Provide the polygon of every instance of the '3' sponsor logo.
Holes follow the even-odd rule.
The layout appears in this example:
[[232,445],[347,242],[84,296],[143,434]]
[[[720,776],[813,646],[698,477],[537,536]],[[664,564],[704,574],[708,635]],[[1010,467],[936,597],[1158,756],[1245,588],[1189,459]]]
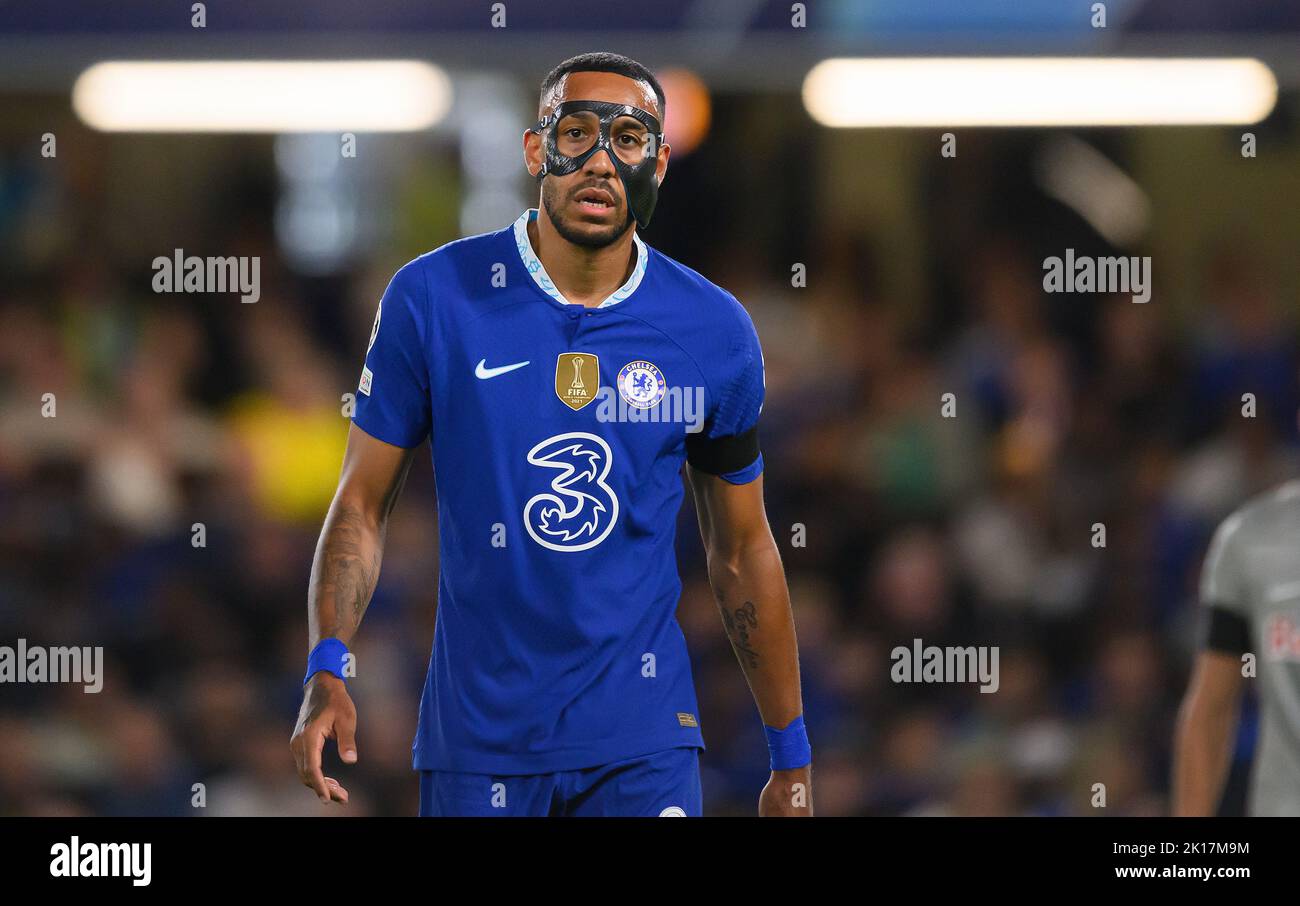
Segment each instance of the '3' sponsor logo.
[[550,437],[534,446],[526,456],[531,465],[556,471],[548,490],[534,496],[524,505],[523,518],[528,534],[539,544],[554,551],[573,552],[594,548],[608,537],[618,519],[619,501],[606,481],[613,463],[613,452],[602,438],[586,432],[569,432]]

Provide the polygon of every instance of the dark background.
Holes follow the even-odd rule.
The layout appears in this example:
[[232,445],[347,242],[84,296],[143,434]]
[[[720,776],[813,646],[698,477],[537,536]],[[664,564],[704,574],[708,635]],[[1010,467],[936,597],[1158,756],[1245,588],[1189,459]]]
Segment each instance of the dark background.
[[[769,518],[785,559],[799,634],[819,815],[1157,814],[1166,811],[1172,722],[1196,643],[1195,582],[1209,532],[1248,496],[1296,475],[1299,142],[1296,106],[1299,12],[1286,3],[1111,2],[1108,29],[1092,29],[1086,2],[809,3],[807,30],[791,30],[786,3],[507,4],[508,28],[488,29],[487,3],[209,3],[207,30],[190,28],[188,4],[86,2],[0,3],[0,644],[104,645],[106,688],[0,686],[0,814],[412,814],[417,790],[409,750],[434,621],[437,536],[431,472],[423,452],[392,519],[381,581],[354,649],[369,668],[355,683],[361,764],[336,773],[353,794],[348,809],[323,809],[297,780],[288,750],[306,650],[306,588],[313,547],[336,481],[346,427],[341,397],[354,389],[378,294],[401,263],[464,234],[502,227],[537,199],[516,150],[545,71],[565,57],[595,48],[628,53],[661,73],[694,74],[711,111],[699,147],[677,146],[647,241],[735,293],[752,313],[764,344],[769,392],[763,420]],[[824,129],[805,113],[799,87],[810,66],[826,56],[920,53],[1241,54],[1269,62],[1283,88],[1276,111],[1255,127],[958,130],[958,157],[940,157],[940,130]],[[458,101],[453,117],[425,133],[359,135],[356,159],[338,161],[336,136],[105,134],[82,125],[69,104],[74,77],[97,60],[265,57],[427,58],[449,71]],[[712,605],[690,504],[680,517],[681,610],[701,700],[707,812],[750,815],[767,772],[761,725]],[[1083,143],[1137,189],[1140,228],[1118,243],[1043,189],[1042,167]],[[929,644],[1000,646],[1000,691],[891,683],[889,651],[920,636]],[[154,294],[149,262],[178,248],[189,254],[261,256],[262,298]],[[1065,252],[1152,256],[1152,299],[1043,293],[1042,260]],[[1257,724],[1248,708],[1224,811],[1238,811]],[[348,228],[326,255],[305,254],[323,217],[342,212]],[[471,159],[504,148],[488,197]],[[1240,156],[1242,131],[1258,135],[1258,158]],[[206,784],[207,809],[190,807],[192,784]],[[956,394],[957,418],[940,417],[942,394]],[[1090,807],[1093,783],[1107,785],[1106,809]],[[42,134],[57,135],[58,157],[41,157]],[[40,416],[45,393],[57,395],[57,418]],[[794,263],[807,266],[807,287],[790,286]],[[1256,417],[1242,417],[1242,393],[1256,394]],[[191,546],[191,525],[202,522],[208,546]],[[1091,546],[1095,522],[1106,525],[1106,548]],[[490,135],[482,110],[506,111]]]

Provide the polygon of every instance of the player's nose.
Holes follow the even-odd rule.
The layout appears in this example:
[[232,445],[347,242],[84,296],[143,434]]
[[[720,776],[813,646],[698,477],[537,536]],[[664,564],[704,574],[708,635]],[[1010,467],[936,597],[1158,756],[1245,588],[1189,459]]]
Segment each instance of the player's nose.
[[606,148],[600,148],[588,158],[584,165],[584,171],[596,175],[608,176],[614,174],[616,170],[609,152]]

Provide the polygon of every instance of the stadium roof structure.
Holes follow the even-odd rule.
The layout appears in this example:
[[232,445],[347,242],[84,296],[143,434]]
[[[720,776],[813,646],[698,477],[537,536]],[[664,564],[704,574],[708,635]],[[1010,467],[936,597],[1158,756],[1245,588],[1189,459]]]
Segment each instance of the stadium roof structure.
[[392,57],[426,59],[448,68],[481,68],[489,58],[494,69],[535,76],[561,57],[586,50],[605,49],[626,53],[653,65],[687,64],[717,87],[794,90],[815,63],[832,56],[976,55],[1181,55],[1252,56],[1267,62],[1284,86],[1300,85],[1300,3],[1277,0],[1106,0],[1106,27],[1096,27],[1091,3],[1063,3],[1057,0],[816,0],[806,3],[806,26],[792,26],[792,0],[657,0],[652,4],[611,4],[606,0],[508,0],[499,4],[475,0],[438,0],[437,4],[403,0],[314,0],[309,4],[260,0],[226,0],[206,6],[204,28],[191,25],[191,4],[137,3],[109,4],[99,0],[61,0],[57,3],[0,3],[0,88],[65,88],[84,67],[103,59],[365,58]]

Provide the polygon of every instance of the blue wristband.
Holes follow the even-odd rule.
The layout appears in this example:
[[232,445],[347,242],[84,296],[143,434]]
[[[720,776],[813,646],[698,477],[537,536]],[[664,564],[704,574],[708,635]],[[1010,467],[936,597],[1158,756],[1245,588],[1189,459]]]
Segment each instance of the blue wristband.
[[344,661],[349,652],[347,646],[337,638],[324,638],[312,650],[308,659],[307,671],[303,682],[305,686],[317,672],[327,672],[346,682],[346,678],[343,671]]
[[800,714],[784,729],[775,729],[765,725],[764,730],[766,735],[770,753],[770,765],[772,771],[801,768],[811,763],[812,753],[803,718]]

